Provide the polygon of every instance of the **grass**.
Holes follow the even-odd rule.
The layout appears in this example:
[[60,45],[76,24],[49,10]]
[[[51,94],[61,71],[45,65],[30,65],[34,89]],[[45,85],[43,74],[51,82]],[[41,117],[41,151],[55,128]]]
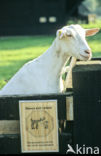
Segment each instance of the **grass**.
[[94,23],[86,24],[81,24],[82,27],[83,25],[83,27],[88,29],[91,28],[100,28],[101,30],[101,20],[97,20],[95,24]]
[[83,22],[80,20],[76,21],[76,23],[74,19],[74,21],[72,20],[68,21],[67,24],[67,25],[74,24],[79,24],[83,27],[88,29],[91,28],[100,28],[101,30],[101,19],[97,19],[95,23],[84,24],[86,23],[84,22]]
[[[93,57],[101,57],[101,31],[96,35],[91,37],[86,38],[88,39],[87,40],[93,52]],[[96,28],[100,28],[101,29],[101,20],[97,20],[95,24],[89,23],[91,24],[81,24],[82,27],[86,29]]]
[[0,38],[0,88],[2,88],[7,82],[23,65],[24,64],[29,61],[37,57],[43,53],[50,45],[54,38],[53,36],[38,36],[34,37],[4,37]]
[[[34,36],[30,37],[1,37],[0,40],[0,90],[7,82],[19,69],[20,68],[27,62],[37,57],[42,54],[42,53],[46,51],[51,44],[55,36]],[[92,49],[94,58],[95,57],[101,57],[101,50],[100,52],[101,46],[101,33],[100,33],[95,36],[87,38],[89,44]],[[87,27],[87,25],[83,25],[83,27],[88,28],[88,27],[90,28],[90,26]],[[91,27],[95,27],[94,25]],[[97,25],[96,27],[98,27]]]

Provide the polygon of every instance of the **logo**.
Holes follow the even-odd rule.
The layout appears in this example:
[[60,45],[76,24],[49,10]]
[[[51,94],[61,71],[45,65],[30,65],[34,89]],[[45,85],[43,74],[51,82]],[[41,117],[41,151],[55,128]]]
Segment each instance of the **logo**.
[[70,147],[72,146],[68,144],[68,149],[66,153],[66,154],[71,153],[77,154],[76,153],[72,147]]
[[100,152],[99,148],[97,147],[91,148],[93,147],[87,147],[84,145],[81,147],[79,147],[78,143],[76,146],[76,150],[74,150],[72,146],[70,144],[66,145],[68,146],[68,150],[67,150],[66,154],[71,154],[69,153],[74,154],[99,154]]

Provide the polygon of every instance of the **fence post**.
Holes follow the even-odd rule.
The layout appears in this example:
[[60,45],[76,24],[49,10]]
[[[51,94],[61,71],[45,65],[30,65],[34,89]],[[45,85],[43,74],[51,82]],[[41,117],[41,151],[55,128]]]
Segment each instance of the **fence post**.
[[[73,133],[74,141],[74,149],[77,145],[80,147],[82,147],[81,152],[91,153],[93,152],[94,154],[94,148],[97,147],[99,148],[101,154],[101,62],[97,62],[99,63],[84,64],[86,65],[80,64],[76,65],[73,70],[73,82],[74,100],[74,135]],[[87,147],[91,147],[92,149],[93,150],[89,149],[87,152]]]

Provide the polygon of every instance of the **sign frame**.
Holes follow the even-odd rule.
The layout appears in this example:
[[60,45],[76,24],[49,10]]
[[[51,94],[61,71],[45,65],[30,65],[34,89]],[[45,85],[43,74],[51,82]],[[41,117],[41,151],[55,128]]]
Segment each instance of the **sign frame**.
[[[19,108],[20,122],[20,132],[21,136],[20,134],[21,138],[21,149],[22,153],[48,153],[49,152],[50,153],[57,152],[58,154],[59,150],[59,133],[58,128],[59,130],[58,119],[58,105],[57,100],[20,100],[19,103]],[[55,150],[44,150],[46,149],[42,150],[30,150],[32,151],[28,150],[24,150],[23,143],[24,137],[23,139],[22,132],[23,134],[22,125],[22,118],[21,105],[23,104],[27,105],[25,104],[32,103],[37,103],[35,104],[39,103],[43,103],[41,104],[48,103],[52,103],[53,102],[54,103],[55,101],[56,107],[56,111],[55,109],[56,113],[56,117],[55,121],[56,125],[56,130],[55,130],[57,137],[57,141],[56,139],[57,145],[57,149]]]

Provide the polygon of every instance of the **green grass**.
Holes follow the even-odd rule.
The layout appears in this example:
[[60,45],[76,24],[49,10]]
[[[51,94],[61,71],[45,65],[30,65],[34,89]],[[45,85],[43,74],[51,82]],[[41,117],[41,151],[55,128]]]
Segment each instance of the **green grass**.
[[[90,37],[87,38],[87,40],[91,48],[93,53],[93,57],[101,57],[101,30],[100,31],[97,35]],[[95,24],[89,23],[91,24],[81,24],[82,27],[86,29],[96,28],[100,28],[101,29],[101,20],[97,20]]]
[[54,38],[53,36],[37,36],[35,37],[9,37],[5,38],[5,37],[0,38],[0,88],[2,88],[7,82],[23,65],[24,64],[29,61],[39,56],[48,49],[48,48],[51,44]]
[[[37,57],[42,54],[42,53],[46,51],[51,44],[55,36],[34,36],[32,37],[1,37],[0,40],[0,88],[2,88],[7,82],[23,65],[24,64],[29,61]],[[89,44],[92,49],[94,58],[95,57],[101,57],[101,33],[100,33],[95,36],[87,38]],[[83,26],[87,28],[87,26],[85,25]]]
[[101,30],[101,20],[97,20],[95,24],[94,23],[86,24],[81,24],[82,27],[83,25],[83,27],[88,29],[91,28],[100,28]]
[[74,24],[79,24],[83,27],[88,29],[91,28],[100,28],[101,30],[101,20],[99,18],[98,20],[97,18],[96,23],[93,23],[85,24],[85,20],[83,23],[81,20],[79,20],[75,22],[75,19],[74,21],[72,20],[68,21],[67,24],[67,25]]

